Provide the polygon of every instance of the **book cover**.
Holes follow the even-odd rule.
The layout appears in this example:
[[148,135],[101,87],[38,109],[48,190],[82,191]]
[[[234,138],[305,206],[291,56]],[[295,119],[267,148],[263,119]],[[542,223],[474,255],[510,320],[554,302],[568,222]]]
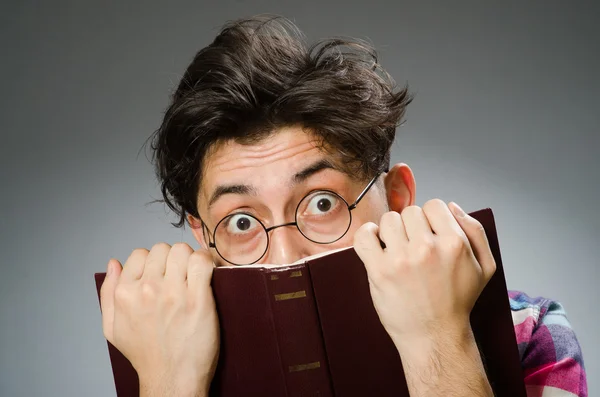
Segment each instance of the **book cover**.
[[[353,248],[349,247],[301,260],[294,264],[281,266],[265,265],[219,267],[214,270],[212,284],[220,322],[221,346],[218,367],[209,392],[214,397],[250,396],[315,397],[341,396],[346,397],[373,395],[388,397],[409,396],[398,353],[391,339],[380,322],[371,299],[366,271]],[[496,272],[478,299],[471,314],[471,325],[484,362],[489,381],[497,397],[526,397],[522,374],[493,214],[489,208],[469,214],[482,222],[497,265]],[[139,395],[137,374],[126,358],[108,342],[116,389],[118,397]],[[106,273],[95,273],[98,294]]]

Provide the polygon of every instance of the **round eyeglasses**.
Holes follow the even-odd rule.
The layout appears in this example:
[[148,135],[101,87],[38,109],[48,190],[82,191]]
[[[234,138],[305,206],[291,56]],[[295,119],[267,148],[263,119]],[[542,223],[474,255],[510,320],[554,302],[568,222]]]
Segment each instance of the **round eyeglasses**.
[[[259,261],[267,252],[269,245],[269,232],[280,227],[295,226],[304,237],[310,241],[320,244],[331,244],[341,239],[349,231],[352,221],[352,212],[369,190],[378,178],[379,173],[376,174],[351,205],[346,200],[336,192],[329,190],[318,190],[311,192],[300,201],[295,212],[295,221],[266,228],[262,222],[249,213],[241,212],[230,214],[221,220],[207,240],[210,248],[214,248],[224,261],[234,265],[250,265]],[[203,232],[209,233],[208,228],[202,222]]]

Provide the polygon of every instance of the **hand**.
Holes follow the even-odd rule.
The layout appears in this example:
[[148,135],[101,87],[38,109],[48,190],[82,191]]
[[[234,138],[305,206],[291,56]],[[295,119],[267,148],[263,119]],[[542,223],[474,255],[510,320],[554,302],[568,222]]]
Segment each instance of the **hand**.
[[218,320],[210,283],[214,265],[209,253],[203,250],[193,251],[189,245],[181,243],[172,246],[162,243],[153,246],[150,252],[145,249],[134,250],[122,268],[118,261],[112,260],[108,263],[107,276],[101,288],[101,299],[103,330],[106,339],[127,357],[139,375],[141,394],[191,396],[207,394],[217,363],[219,343]]
[[[401,214],[390,212],[383,215],[379,227],[373,223],[364,224],[355,234],[353,246],[367,269],[373,302],[382,323],[396,345],[409,344],[425,340],[443,339],[452,334],[454,338],[472,335],[469,320],[470,313],[481,292],[496,270],[496,264],[490,250],[483,227],[478,221],[466,214],[456,204],[451,204],[453,211],[441,200],[430,200],[421,208],[414,206],[406,207]],[[382,250],[379,239],[385,243],[386,248]]]

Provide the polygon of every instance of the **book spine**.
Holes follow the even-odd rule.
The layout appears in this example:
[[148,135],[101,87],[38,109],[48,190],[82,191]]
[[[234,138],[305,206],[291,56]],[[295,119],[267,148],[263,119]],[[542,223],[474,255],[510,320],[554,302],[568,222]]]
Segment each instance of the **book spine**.
[[288,397],[334,397],[331,382],[322,333],[310,276],[306,265],[298,265],[279,269],[274,268],[264,272],[265,280],[270,296],[271,310],[276,331],[282,370],[285,376]]
[[263,270],[254,268],[216,268],[213,273],[212,286],[219,317],[221,342],[218,366],[211,386],[210,397],[261,396],[286,396],[287,392],[285,374],[281,368],[276,329],[270,307],[270,295]]

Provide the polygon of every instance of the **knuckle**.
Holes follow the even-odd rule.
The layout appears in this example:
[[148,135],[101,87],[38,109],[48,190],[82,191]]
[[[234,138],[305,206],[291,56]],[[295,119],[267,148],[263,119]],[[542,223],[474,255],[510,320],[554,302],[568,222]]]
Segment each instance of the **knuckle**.
[[415,252],[415,260],[416,264],[420,264],[427,263],[433,260],[436,256],[436,248],[435,244],[432,239],[423,239],[417,246]]
[[172,307],[179,306],[182,300],[181,296],[182,294],[177,292],[175,288],[171,288],[164,292],[162,299],[163,300],[163,304],[167,307]]
[[133,250],[130,256],[130,258],[139,259],[144,258],[144,259],[148,256],[149,252],[150,251],[144,248],[137,248]]
[[131,290],[127,285],[123,284],[117,284],[114,293],[115,305],[118,304],[122,305],[128,303],[132,298],[132,294]]
[[193,252],[193,249],[186,243],[175,243],[169,251],[167,260],[171,263],[175,262],[183,264],[187,261]]
[[160,242],[153,245],[151,251],[162,250],[170,250],[171,248],[172,247],[168,244],[164,242]]
[[410,256],[405,254],[406,255],[402,255],[394,260],[393,262],[393,266],[397,269],[408,269],[411,263],[410,258]]
[[364,240],[364,237],[368,235],[373,228],[377,228],[377,226],[372,222],[366,222],[357,229],[354,236],[354,241],[359,242],[359,243]]
[[485,235],[485,230],[483,226],[479,221],[475,220],[474,221],[473,228],[475,232],[481,235]]
[[438,198],[434,198],[427,201],[423,206],[423,210],[426,212],[434,211],[443,207],[447,204],[442,200]]
[[431,252],[435,251],[436,245],[434,239],[429,237],[425,237],[421,240],[420,245],[424,251]]
[[369,221],[362,225],[360,229],[364,230],[362,231],[366,233],[367,233],[372,230],[377,229],[378,226],[373,222],[371,222]]
[[466,245],[465,241],[461,236],[457,235],[452,235],[454,236],[450,236],[445,239],[445,244],[444,244],[450,252],[457,255],[465,251]]
[[473,233],[485,234],[485,230],[483,226],[477,219],[470,217],[468,222],[466,226],[472,234]]
[[180,252],[192,252],[193,250],[187,243],[181,242],[177,242],[171,247],[171,251],[172,250]]
[[416,205],[412,205],[404,208],[401,213],[402,216],[407,215],[405,214],[412,215],[417,214],[421,212],[422,212],[422,208]]
[[366,224],[365,231],[367,233],[377,234],[379,227],[376,223],[372,222],[369,222]]
[[385,213],[384,213],[381,218],[380,223],[382,225],[388,225],[393,224],[399,221],[400,219],[400,214],[394,211],[390,211]]
[[155,300],[159,295],[160,289],[157,283],[152,280],[148,279],[143,279],[140,284],[140,290],[142,299],[147,300]]

